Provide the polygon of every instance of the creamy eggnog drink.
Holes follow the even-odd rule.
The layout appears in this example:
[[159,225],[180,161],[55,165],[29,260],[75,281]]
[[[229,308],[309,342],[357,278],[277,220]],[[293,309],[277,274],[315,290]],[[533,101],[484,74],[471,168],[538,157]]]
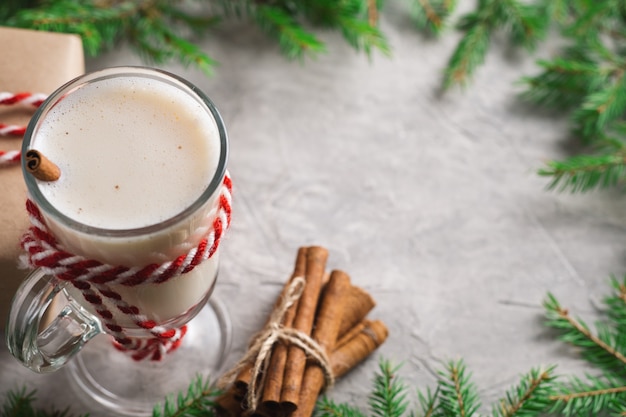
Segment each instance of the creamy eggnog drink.
[[[29,147],[40,152],[59,167],[62,176],[56,181],[33,180],[29,187],[30,194],[41,208],[49,228],[69,252],[109,264],[133,267],[170,261],[194,247],[207,233],[213,224],[225,165],[226,152],[224,127],[216,121],[216,113],[194,89],[178,79],[159,76],[138,69],[123,73],[108,74],[104,71],[92,80],[68,91],[38,119]],[[128,304],[138,307],[141,313],[160,323],[171,321],[207,299],[216,277],[218,258],[216,254],[191,271],[158,284],[112,287]],[[131,318],[110,306],[117,323],[128,328],[134,327]],[[70,296],[89,309],[91,305],[83,300],[81,292],[69,284],[66,289]]]

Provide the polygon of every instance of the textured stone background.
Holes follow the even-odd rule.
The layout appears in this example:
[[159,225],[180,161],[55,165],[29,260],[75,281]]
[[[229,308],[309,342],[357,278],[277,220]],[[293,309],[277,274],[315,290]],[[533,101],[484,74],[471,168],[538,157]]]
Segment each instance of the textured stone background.
[[[596,302],[608,288],[608,276],[624,272],[625,195],[613,191],[573,196],[545,191],[546,181],[535,174],[544,161],[570,152],[565,121],[523,106],[517,101],[514,81],[535,71],[534,58],[509,50],[499,38],[469,89],[438,95],[441,72],[459,36],[453,33],[437,41],[422,37],[413,28],[400,3],[393,1],[381,22],[394,50],[392,59],[375,54],[372,60],[354,52],[333,34],[323,35],[330,52],[302,65],[288,61],[256,29],[240,24],[225,26],[204,45],[221,64],[213,78],[176,66],[166,67],[198,84],[218,104],[228,126],[232,147],[229,167],[235,182],[234,224],[222,249],[223,262],[216,295],[227,301],[236,333],[228,362],[233,362],[242,354],[249,337],[258,329],[292,266],[299,245],[321,244],[330,249],[329,267],[347,270],[354,282],[371,292],[379,304],[370,316],[383,319],[391,330],[390,338],[377,354],[402,364],[401,377],[418,387],[433,386],[437,370],[449,359],[463,358],[480,390],[485,409],[525,372],[540,364],[558,364],[560,374],[583,373],[586,365],[543,326],[541,302],[550,290],[566,305],[590,322],[599,317]],[[76,404],[61,374],[36,376],[13,362],[3,345],[0,349],[0,392],[20,384],[37,389],[42,403],[63,407]],[[374,357],[339,382],[330,395],[364,407],[378,361]],[[88,61],[88,68],[141,63],[129,50],[122,49]],[[557,48],[549,45],[537,54],[549,57]],[[104,415],[81,404],[71,409]]]

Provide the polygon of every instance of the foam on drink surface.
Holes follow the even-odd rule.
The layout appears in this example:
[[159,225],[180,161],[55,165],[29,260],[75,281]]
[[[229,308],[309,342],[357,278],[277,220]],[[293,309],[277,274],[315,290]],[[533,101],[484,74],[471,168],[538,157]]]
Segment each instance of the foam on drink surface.
[[62,173],[59,181],[40,183],[39,187],[45,198],[63,214],[84,224],[109,229],[131,229],[155,224],[177,215],[198,198],[207,187],[217,167],[219,156],[219,135],[213,118],[201,104],[177,88],[166,83],[144,78],[125,77],[107,79],[83,86],[58,102],[49,112],[36,135],[32,145],[58,165]]

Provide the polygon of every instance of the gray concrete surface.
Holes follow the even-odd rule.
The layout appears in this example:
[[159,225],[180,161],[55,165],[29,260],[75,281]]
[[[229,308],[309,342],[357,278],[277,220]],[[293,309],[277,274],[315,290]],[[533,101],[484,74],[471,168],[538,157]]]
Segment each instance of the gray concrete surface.
[[[545,191],[546,180],[535,175],[543,161],[568,154],[566,121],[519,105],[515,80],[534,71],[534,58],[507,50],[497,38],[485,64],[466,91],[437,95],[442,70],[458,38],[454,32],[435,42],[416,33],[405,16],[393,9],[381,21],[393,48],[392,59],[375,54],[372,60],[352,51],[337,35],[325,34],[330,52],[303,65],[285,60],[275,46],[254,29],[240,24],[225,26],[204,45],[221,64],[215,76],[209,79],[196,71],[174,65],[165,67],[197,83],[218,104],[229,130],[232,148],[229,166],[235,183],[234,222],[223,247],[222,268],[216,294],[228,303],[235,330],[230,364],[240,357],[292,268],[296,250],[301,245],[320,244],[330,249],[329,267],[347,270],[354,282],[371,292],[379,304],[370,316],[386,321],[392,334],[375,356],[341,380],[330,393],[333,398],[365,407],[379,356],[403,364],[399,375],[416,387],[434,386],[437,371],[447,360],[463,358],[480,390],[484,410],[532,366],[556,364],[560,374],[580,374],[588,368],[542,324],[542,301],[549,290],[580,316],[592,321],[599,317],[596,302],[608,288],[608,275],[624,273],[625,195],[616,191],[573,196]],[[0,392],[19,385],[37,389],[41,403],[99,416],[107,414],[77,402],[62,374],[36,376],[15,363],[2,345],[0,349]],[[141,62],[125,48],[88,61],[89,69]],[[538,55],[553,55],[555,48],[548,45]]]

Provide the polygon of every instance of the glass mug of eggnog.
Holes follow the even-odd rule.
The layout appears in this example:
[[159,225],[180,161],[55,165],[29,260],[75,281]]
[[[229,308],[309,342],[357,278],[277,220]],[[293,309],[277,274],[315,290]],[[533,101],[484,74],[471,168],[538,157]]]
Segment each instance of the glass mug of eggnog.
[[149,414],[154,404],[169,394],[185,389],[196,375],[217,370],[230,340],[230,325],[221,304],[210,296],[217,277],[220,241],[230,223],[230,180],[226,168],[228,141],[222,118],[209,98],[192,83],[166,72],[144,67],[114,67],[83,75],[59,88],[40,106],[27,128],[22,149],[22,166],[28,192],[27,208],[32,226],[22,239],[23,262],[34,269],[13,299],[6,335],[9,350],[23,364],[37,372],[52,372],[67,364],[73,382],[86,398],[127,416]]

